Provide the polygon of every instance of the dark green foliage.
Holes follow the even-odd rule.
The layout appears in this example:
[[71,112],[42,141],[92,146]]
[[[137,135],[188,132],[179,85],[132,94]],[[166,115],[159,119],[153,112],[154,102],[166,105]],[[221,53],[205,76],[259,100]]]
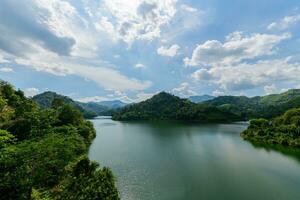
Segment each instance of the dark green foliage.
[[59,107],[64,104],[67,104],[75,108],[81,112],[85,118],[90,119],[96,117],[97,115],[93,110],[89,109],[85,109],[84,104],[77,102],[66,96],[64,96],[57,94],[54,92],[46,92],[37,95],[32,98],[33,102],[34,101],[42,108],[55,108]]
[[265,118],[269,119],[273,118],[282,114],[287,110],[292,108],[296,108],[300,107],[300,89],[294,89],[288,91],[281,94],[274,94],[261,97],[256,97],[250,98],[243,96],[224,96],[218,97],[212,100],[204,102],[204,104],[208,104],[222,109],[233,113],[239,116],[245,120],[256,118]]
[[[58,100],[53,101],[52,109],[41,109],[31,100],[26,98],[21,91],[15,91],[11,85],[0,81],[0,195],[0,199],[89,199],[89,197],[99,197],[105,199],[118,199],[118,194],[114,185],[114,179],[110,171],[107,168],[99,169],[95,163],[91,163],[86,157],[81,157],[87,154],[90,143],[95,137],[95,131],[91,122],[84,120],[81,112],[69,104],[65,104],[64,101]],[[71,171],[68,167],[74,163],[78,163],[76,170]],[[72,186],[78,185],[75,190]],[[57,188],[61,189],[57,193]]]
[[60,184],[57,190],[52,193],[55,197],[54,199],[62,200],[67,199],[74,200],[97,199],[118,199],[118,193],[112,181],[110,180],[114,180],[114,178],[111,171],[107,168],[98,169],[98,163],[92,162],[86,157],[82,157],[77,161],[69,166],[67,168],[69,172],[67,177]]
[[188,121],[211,122],[222,122],[239,120],[237,116],[229,112],[220,109],[214,106],[197,104],[193,103],[188,100],[180,98],[165,92],[161,92],[150,99],[140,103],[127,106],[120,111],[114,114],[113,117],[114,120],[179,120]]
[[296,147],[300,147],[300,122],[299,124],[300,116],[300,108],[294,109],[289,110],[279,117],[275,118],[271,120],[261,119],[251,120],[250,125],[247,130],[242,133],[241,135],[244,139],[259,143],[275,144],[279,144]]

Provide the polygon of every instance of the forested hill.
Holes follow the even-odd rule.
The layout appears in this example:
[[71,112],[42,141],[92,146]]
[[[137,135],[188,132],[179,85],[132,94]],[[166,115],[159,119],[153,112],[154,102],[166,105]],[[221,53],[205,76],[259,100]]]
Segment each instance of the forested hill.
[[121,111],[114,114],[113,117],[114,120],[181,120],[188,121],[211,122],[223,122],[240,120],[238,116],[226,111],[224,111],[214,106],[207,105],[203,104],[196,104],[186,99],[182,99],[176,96],[169,94],[165,92],[162,92],[149,99],[140,103],[129,105],[122,109]]
[[16,91],[11,85],[0,81],[0,192],[0,199],[46,199],[63,200],[68,199],[72,200],[83,199],[119,199],[112,173],[108,168],[99,168],[97,163],[88,160],[87,153],[90,145],[95,136],[95,131],[91,122],[85,120],[80,111],[76,109],[68,103],[58,102],[50,109],[42,109],[32,100],[25,97],[22,91]]
[[245,119],[258,118],[262,117],[265,118],[272,118],[278,116],[282,114],[289,109],[296,108],[300,107],[300,89],[293,89],[286,92],[279,94],[275,94],[259,97],[260,96],[250,98],[243,96],[221,96],[209,101],[203,102],[204,103],[212,106],[216,106],[221,109],[228,111],[240,116]]
[[58,93],[48,91],[37,95],[32,98],[41,108],[50,108],[53,106],[53,102],[56,101],[60,101],[70,105],[77,109],[81,111],[84,117],[89,119],[90,118],[96,117],[97,115],[101,115],[102,112],[105,112],[109,110],[109,108],[105,106],[94,103],[83,103],[75,101],[69,97],[57,94]]

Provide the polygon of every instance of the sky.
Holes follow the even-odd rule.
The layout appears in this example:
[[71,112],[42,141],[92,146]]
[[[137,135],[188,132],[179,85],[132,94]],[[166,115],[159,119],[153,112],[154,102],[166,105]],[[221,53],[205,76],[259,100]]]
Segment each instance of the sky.
[[46,91],[53,91],[83,102],[120,99],[125,102],[138,102],[146,99],[161,91],[166,91],[184,98],[195,95],[243,95],[252,96],[279,93],[292,88],[300,88],[300,0],[294,0],[139,0],[0,0],[0,79],[10,82],[17,88],[24,90],[27,97]]

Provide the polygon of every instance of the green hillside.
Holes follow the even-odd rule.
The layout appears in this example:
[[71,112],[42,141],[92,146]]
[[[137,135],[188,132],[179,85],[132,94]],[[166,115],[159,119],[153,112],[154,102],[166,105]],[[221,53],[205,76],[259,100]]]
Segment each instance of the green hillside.
[[36,102],[41,108],[50,108],[53,106],[53,102],[56,101],[56,102],[60,101],[66,104],[68,104],[81,111],[84,117],[90,119],[88,118],[93,118],[97,116],[99,114],[96,112],[100,111],[98,112],[106,111],[107,109],[106,107],[98,105],[93,106],[92,104],[89,104],[77,102],[66,96],[60,95],[54,92],[52,92],[48,91],[37,95],[32,98],[32,100]]
[[300,107],[300,89],[294,89],[280,94],[274,94],[261,97],[253,97],[251,98],[243,96],[221,96],[209,101],[203,102],[205,104],[211,105],[228,111],[236,114],[245,119],[260,118],[267,118],[269,119],[278,116],[282,114],[289,109],[294,108]]
[[114,120],[180,120],[187,121],[210,122],[217,122],[234,121],[238,120],[238,117],[230,112],[224,111],[214,106],[197,104],[193,103],[188,100],[180,98],[165,92],[162,92],[149,99],[140,103],[134,104],[127,106],[120,111],[114,114],[113,117]]
[[1,179],[0,184],[0,189],[1,199],[49,199],[63,200],[68,199],[72,200],[81,199],[119,199],[112,173],[108,168],[99,168],[97,163],[88,160],[87,153],[90,145],[96,134],[91,122],[85,120],[80,111],[76,109],[69,103],[56,102],[50,109],[42,109],[32,100],[25,97],[22,91],[17,91],[10,85],[4,82],[0,82],[0,175]]

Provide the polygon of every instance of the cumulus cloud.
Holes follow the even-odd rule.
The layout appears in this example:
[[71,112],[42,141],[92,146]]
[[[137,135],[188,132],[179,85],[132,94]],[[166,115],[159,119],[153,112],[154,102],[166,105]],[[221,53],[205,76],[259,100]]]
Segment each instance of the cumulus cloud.
[[224,96],[225,94],[225,92],[220,90],[217,90],[213,91],[212,95],[215,96]]
[[25,96],[30,97],[32,97],[38,94],[39,94],[40,90],[39,92],[39,89],[35,88],[26,88],[24,91]]
[[[102,6],[100,6],[100,10],[105,13],[110,17],[102,16],[99,21],[95,23],[95,26],[105,31],[113,38],[122,40],[127,43],[131,43],[136,40],[151,40],[160,37],[161,33],[161,28],[169,23],[175,15],[177,11],[176,6],[177,0],[133,0],[129,1],[117,0],[112,1],[110,0],[104,0]],[[94,12],[99,12],[99,10]]]
[[275,22],[273,22],[267,26],[268,30],[285,30],[289,28],[289,27],[294,25],[298,23],[299,21],[300,23],[300,15],[293,15],[291,16],[287,16],[280,20],[281,21]]
[[252,89],[259,86],[272,84],[275,81],[280,83],[282,82],[295,83],[293,84],[299,83],[300,69],[300,63],[290,63],[288,59],[276,59],[274,60],[269,60],[259,61],[255,63],[239,63],[238,65],[226,66],[218,66],[206,69],[203,68],[198,70],[191,75],[196,80],[217,85],[221,89],[227,91],[239,91],[243,90]]
[[157,54],[161,55],[162,56],[173,57],[177,55],[180,48],[180,46],[176,44],[173,45],[168,48],[168,47],[161,46],[161,47],[157,49]]
[[182,10],[189,12],[194,13],[198,11],[198,9],[185,4],[183,4],[180,6]]
[[176,95],[182,96],[183,97],[187,97],[195,95],[197,95],[197,91],[196,93],[191,87],[189,83],[185,82],[182,83],[177,87],[172,90],[172,92]]
[[193,51],[191,58],[185,58],[184,62],[186,66],[194,66],[221,65],[231,65],[245,60],[252,59],[263,56],[272,55],[276,51],[275,46],[279,44],[283,40],[285,40],[291,37],[291,35],[287,33],[281,35],[265,34],[260,34],[256,33],[248,36],[244,36],[242,32],[234,32],[227,36],[225,42],[223,43],[217,40],[210,40],[198,45]]
[[269,85],[264,86],[264,90],[267,95],[275,93],[277,91],[277,87],[273,84]]
[[81,77],[87,80],[92,80],[100,86],[106,89],[125,90],[142,90],[150,86],[152,82],[146,81],[141,81],[124,75],[114,68],[108,63],[95,56],[98,46],[98,37],[96,37],[97,31],[93,29],[93,24],[88,18],[84,18],[78,12],[75,6],[68,1],[54,0],[25,0],[20,2],[4,0],[0,2],[0,30],[2,34],[0,36],[0,63],[10,62],[29,67],[39,71],[50,73],[54,75],[61,76],[73,75]]
[[9,72],[14,72],[14,70],[12,68],[8,67],[2,67],[1,69],[0,67],[0,72],[11,73]]
[[134,67],[138,69],[143,69],[147,67],[143,64],[139,63],[134,66]]
[[42,17],[37,6],[37,2],[28,0],[22,1],[11,1],[5,0],[0,2],[0,48],[7,52],[14,54],[21,55],[26,48],[26,51],[30,51],[24,43],[24,40],[28,40],[30,39],[40,43],[40,45],[47,49],[57,53],[61,55],[69,55],[73,46],[75,43],[74,39],[69,37],[57,35],[50,30],[49,27],[45,26],[41,23]]

